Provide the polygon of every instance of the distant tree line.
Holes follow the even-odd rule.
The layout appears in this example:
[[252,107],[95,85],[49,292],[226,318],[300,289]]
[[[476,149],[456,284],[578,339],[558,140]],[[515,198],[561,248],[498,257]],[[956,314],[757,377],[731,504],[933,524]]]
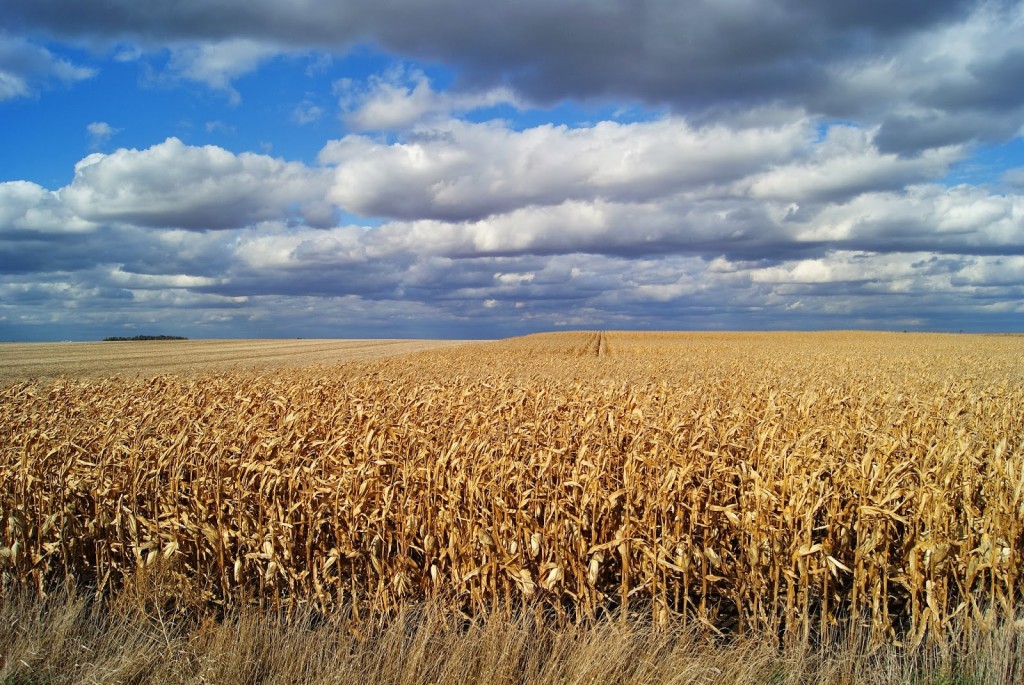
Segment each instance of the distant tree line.
[[103,341],[138,341],[161,340],[188,340],[188,337],[164,335],[137,335],[130,337],[108,337],[103,339]]

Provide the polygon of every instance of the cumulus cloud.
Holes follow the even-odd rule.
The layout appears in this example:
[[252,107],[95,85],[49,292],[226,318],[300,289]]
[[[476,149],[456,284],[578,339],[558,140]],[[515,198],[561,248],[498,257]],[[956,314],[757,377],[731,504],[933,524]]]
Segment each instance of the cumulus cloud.
[[473,124],[453,119],[435,127],[416,130],[400,142],[386,144],[369,137],[352,135],[325,145],[318,160],[337,167],[329,198],[348,211],[366,215],[451,220],[477,219],[528,205],[554,205],[576,200],[645,201],[732,180],[793,156],[814,132],[806,119],[775,126],[735,129],[715,124],[696,130],[683,119],[667,118],[649,122],[624,124],[608,121],[582,128],[546,125],[515,132],[500,123]]
[[76,164],[74,180],[60,192],[61,198],[78,216],[94,221],[119,221],[144,226],[198,229],[220,229],[244,226],[257,221],[287,216],[293,206],[321,199],[327,187],[326,175],[303,165],[252,153],[234,154],[216,146],[195,147],[186,145],[177,138],[170,138],[145,150],[121,149],[109,154],[93,153]]
[[959,146],[951,146],[928,151],[915,157],[902,157],[894,153],[882,153],[874,143],[872,133],[861,128],[847,125],[836,125],[829,128],[823,140],[807,147],[807,155],[802,159],[776,166],[745,181],[751,196],[797,202],[818,201],[841,202],[867,192],[904,187],[910,184],[943,177],[952,164],[965,156],[965,150]]
[[0,182],[0,237],[55,235],[88,232],[96,228],[95,224],[78,216],[63,204],[57,193],[49,191],[37,184],[25,181]]
[[[752,328],[796,316],[825,325],[881,325],[875,312],[887,311],[890,326],[925,326],[939,318],[943,302],[962,318],[1001,310],[1023,294],[1015,273],[1024,244],[1024,197],[968,186],[949,188],[928,181],[957,158],[956,150],[909,158],[877,150],[872,131],[846,124],[821,129],[807,118],[760,127],[735,123],[697,127],[684,118],[671,116],[648,122],[536,127],[515,131],[500,123],[476,124],[451,120],[413,130],[394,144],[352,135],[324,147],[321,168],[209,146],[193,147],[173,138],[147,149],[90,154],[78,164],[71,184],[54,192],[27,182],[0,184],[0,248],[10,275],[36,279],[10,291],[14,308],[30,309],[48,297],[138,312],[194,306],[235,326],[254,325],[269,304],[305,298],[329,308],[340,297],[359,311],[427,312],[450,335],[478,315],[508,334],[533,327],[580,326],[722,327],[739,317]],[[337,226],[334,202],[339,210],[387,213],[389,219],[378,225]],[[884,181],[862,185],[869,175]]]
[[937,250],[953,254],[1020,254],[1024,248],[1024,196],[1013,194],[995,194],[978,187],[960,186],[951,189],[936,185],[925,184],[908,187],[905,191],[862,194],[846,203],[822,207],[818,213],[794,224],[796,239],[804,241],[837,244],[884,252]]

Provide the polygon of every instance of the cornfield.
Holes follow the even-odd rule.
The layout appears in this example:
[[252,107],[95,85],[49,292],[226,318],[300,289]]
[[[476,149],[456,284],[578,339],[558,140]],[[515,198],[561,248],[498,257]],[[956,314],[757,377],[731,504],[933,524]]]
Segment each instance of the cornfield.
[[43,593],[65,578],[111,592],[145,568],[163,567],[182,592],[216,606],[303,607],[385,617],[410,602],[431,598],[468,614],[531,607],[565,621],[582,621],[611,611],[648,612],[656,623],[677,618],[711,632],[755,632],[805,638],[851,623],[869,631],[875,640],[918,642],[952,623],[984,625],[1015,616],[1020,604],[1024,540],[1024,337],[861,333],[767,334],[565,333],[541,335],[345,365],[148,378],[9,383],[0,389],[0,589],[29,585]]

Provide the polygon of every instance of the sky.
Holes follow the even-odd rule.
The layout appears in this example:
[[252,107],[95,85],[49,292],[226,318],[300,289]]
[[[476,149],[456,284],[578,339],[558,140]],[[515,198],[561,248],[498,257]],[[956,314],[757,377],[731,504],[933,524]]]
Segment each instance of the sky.
[[393,337],[498,338],[540,331],[576,329],[1024,331],[1024,2],[749,0],[160,0],[4,0],[0,20],[0,340],[85,340],[139,334],[227,337]]

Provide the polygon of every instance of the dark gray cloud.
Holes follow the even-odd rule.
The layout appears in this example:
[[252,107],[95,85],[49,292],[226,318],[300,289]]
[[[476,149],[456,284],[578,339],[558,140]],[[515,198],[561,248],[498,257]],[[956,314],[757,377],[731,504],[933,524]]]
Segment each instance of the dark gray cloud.
[[981,57],[974,63],[968,65],[965,73],[958,78],[940,79],[921,90],[921,104],[943,110],[954,110],[965,106],[978,109],[1013,110],[1024,105],[1024,89],[1019,87],[1024,81],[1024,48],[1012,46],[1003,46],[1007,51],[1000,54],[998,45],[994,55]]
[[1015,126],[1013,121],[995,121],[996,126],[992,126],[994,117],[977,113],[955,114],[926,111],[912,114],[896,114],[885,117],[875,140],[882,151],[913,155],[927,149],[954,145],[973,138],[982,138],[992,140],[1001,140],[1012,136]]
[[876,140],[882,150],[906,153],[972,140],[990,143],[1005,141],[1018,135],[1024,120],[1024,90],[1018,85],[1024,82],[1024,51],[1011,44],[1001,44],[997,41],[990,54],[980,45],[971,46],[977,53],[977,58],[970,62],[947,66],[950,71],[922,75],[914,82],[906,83],[910,97],[881,118],[882,125]]
[[[314,51],[342,53],[367,43],[394,54],[449,65],[457,75],[455,96],[418,88],[414,97],[389,99],[394,89],[372,93],[366,106],[345,116],[354,129],[399,128],[417,116],[487,102],[631,101],[674,110],[699,122],[762,106],[797,108],[812,116],[857,121],[866,126],[879,125],[878,148],[910,157],[929,148],[977,142],[996,143],[1015,137],[1024,123],[1024,50],[1019,47],[1024,3],[995,0],[827,3],[804,0],[770,0],[723,3],[706,0],[590,0],[471,3],[455,0],[425,3],[413,0],[306,1],[299,11],[273,0],[207,2],[139,3],[123,0],[10,0],[0,21],[0,29],[87,43],[124,41],[171,49],[169,76],[202,82],[240,101],[232,82],[275,54]],[[26,95],[41,72],[79,78],[90,73],[54,58],[45,50],[0,34],[0,98]]]
[[[1017,5],[968,1],[829,3],[787,0],[730,3],[665,0],[576,0],[554,3],[541,0],[480,4],[453,0],[425,3],[414,0],[308,1],[299,12],[274,0],[208,2],[138,3],[127,0],[9,0],[3,21],[10,27],[69,38],[152,41],[258,41],[286,50],[316,48],[344,52],[359,43],[372,43],[393,52],[420,59],[442,61],[457,68],[464,83],[478,86],[511,85],[536,102],[612,97],[671,104],[681,110],[776,101],[813,103],[832,88],[844,89],[847,72],[879,57],[893,61],[898,77],[917,77],[914,41],[969,20],[972,13],[991,23],[1020,16]],[[1013,43],[1001,45],[988,41],[984,58],[966,55],[964,68],[973,70],[982,88],[949,96],[982,106],[999,91],[998,85],[1018,72]]]

